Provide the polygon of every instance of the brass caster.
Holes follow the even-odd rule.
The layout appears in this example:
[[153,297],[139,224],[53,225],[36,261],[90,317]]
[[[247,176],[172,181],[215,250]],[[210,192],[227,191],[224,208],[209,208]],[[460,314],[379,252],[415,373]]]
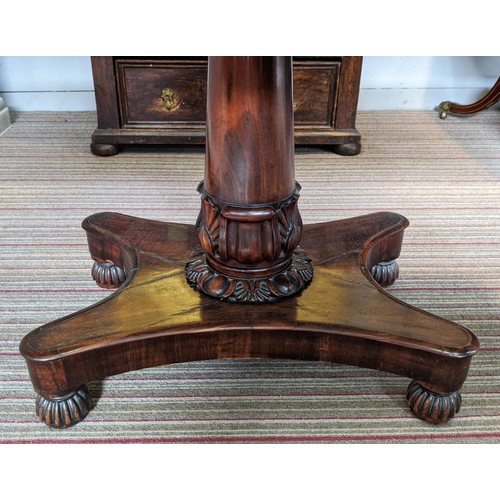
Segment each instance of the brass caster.
[[440,117],[441,119],[445,119],[446,118],[449,111],[450,111],[451,105],[452,103],[449,101],[444,101],[446,102],[442,102],[439,106],[442,110],[441,114],[440,112]]

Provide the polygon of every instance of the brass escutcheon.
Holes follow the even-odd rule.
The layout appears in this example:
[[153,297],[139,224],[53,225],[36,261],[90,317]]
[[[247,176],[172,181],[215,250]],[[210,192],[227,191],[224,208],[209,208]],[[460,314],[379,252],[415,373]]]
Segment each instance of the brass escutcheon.
[[166,110],[169,112],[173,111],[180,107],[181,102],[174,96],[174,92],[171,89],[167,88],[162,90],[162,92],[161,97],[164,103]]

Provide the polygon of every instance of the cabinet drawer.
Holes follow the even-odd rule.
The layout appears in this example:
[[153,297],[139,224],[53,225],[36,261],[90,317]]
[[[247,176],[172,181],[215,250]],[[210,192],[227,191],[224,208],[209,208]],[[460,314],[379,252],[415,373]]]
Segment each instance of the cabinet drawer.
[[191,126],[205,127],[207,65],[206,61],[170,61],[142,60],[138,61],[115,59],[118,93],[122,128],[150,128],[184,126],[187,122]]
[[[146,128],[194,126],[204,127],[206,114],[206,96],[207,62],[202,60],[197,61],[139,60],[138,61],[117,59],[115,63],[118,82],[118,89],[122,127],[127,128]],[[333,61],[320,61],[316,62],[296,61],[294,65],[294,97],[295,123],[296,127],[307,127],[332,128],[336,101],[336,92],[340,63]]]
[[332,128],[334,124],[337,91],[340,63],[335,61],[306,62],[298,61],[294,63],[293,81],[294,79],[294,119],[296,128],[307,127]]

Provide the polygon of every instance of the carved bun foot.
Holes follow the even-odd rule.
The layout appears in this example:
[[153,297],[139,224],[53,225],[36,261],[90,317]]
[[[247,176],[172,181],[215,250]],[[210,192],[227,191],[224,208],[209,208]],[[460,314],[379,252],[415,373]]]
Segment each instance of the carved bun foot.
[[109,289],[118,288],[125,281],[126,277],[124,271],[120,267],[116,266],[111,262],[95,262],[92,269],[92,277],[100,287]]
[[394,261],[382,262],[372,267],[371,274],[377,283],[383,287],[391,286],[396,281],[399,276],[399,267],[396,260],[392,260]]
[[82,385],[78,390],[60,398],[47,399],[40,395],[37,395],[36,402],[36,412],[41,421],[50,427],[60,429],[72,426],[83,420],[89,413],[91,406],[91,399],[90,394],[86,386]]
[[346,156],[354,156],[359,154],[361,150],[361,144],[358,142],[354,143],[347,143],[333,146],[332,149],[334,153],[339,155]]
[[410,408],[414,415],[420,419],[435,424],[440,424],[445,423],[451,419],[455,414],[459,412],[461,404],[461,392],[457,391],[450,394],[439,394],[431,391],[425,388],[418,382],[414,380],[408,386],[407,397]]
[[91,143],[91,148],[90,146],[91,151],[94,155],[101,156],[112,156],[118,154],[121,150],[120,145],[116,144],[101,144]]

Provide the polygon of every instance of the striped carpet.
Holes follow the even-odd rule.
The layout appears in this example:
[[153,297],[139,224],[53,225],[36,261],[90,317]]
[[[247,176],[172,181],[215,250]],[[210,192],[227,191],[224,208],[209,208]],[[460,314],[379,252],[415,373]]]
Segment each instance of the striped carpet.
[[300,148],[296,156],[296,176],[302,187],[300,208],[305,223],[335,220],[382,210],[397,211],[410,219],[400,260],[401,277],[390,291],[399,299],[466,326],[477,334],[483,348],[473,359],[469,377],[463,388],[463,406],[458,416],[443,426],[431,426],[411,416],[405,401],[407,379],[366,369],[318,363],[274,360],[221,360],[166,366],[116,376],[89,384],[95,407],[84,422],[67,430],[53,430],[38,422],[34,409],[34,395],[23,358],[18,353],[19,340],[33,328],[97,302],[111,292],[97,288],[90,276],[91,263],[80,221],[93,212],[114,211],[146,218],[193,224],[200,206],[196,186],[203,176],[204,156],[202,149],[128,149],[112,158],[97,158],[89,152],[90,136],[96,125],[95,113],[13,113],[13,126],[0,140],[0,443],[496,443],[500,443],[500,148],[500,113],[494,109],[468,117],[451,116],[441,121],[437,112],[360,112],[357,120],[364,148],[358,157],[340,157],[320,149]]

